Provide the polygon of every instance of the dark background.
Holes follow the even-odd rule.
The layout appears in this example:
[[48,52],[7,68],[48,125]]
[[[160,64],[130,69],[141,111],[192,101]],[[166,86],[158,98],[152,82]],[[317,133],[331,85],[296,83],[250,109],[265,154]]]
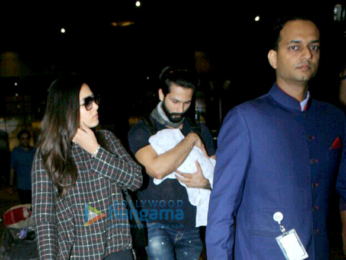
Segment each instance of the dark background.
[[[158,75],[162,68],[171,64],[175,64],[194,69],[196,68],[196,53],[201,54],[205,67],[198,72],[202,80],[201,89],[207,98],[207,124],[217,131],[223,116],[235,105],[263,94],[269,90],[275,78],[274,70],[267,63],[267,54],[273,43],[271,33],[273,21],[284,14],[299,11],[316,17],[320,25],[322,37],[321,62],[318,74],[311,86],[314,97],[336,103],[338,90],[338,76],[342,62],[345,58],[345,21],[334,21],[334,6],[342,3],[345,10],[345,1],[303,2],[275,1],[239,2],[222,0],[206,1],[143,1],[138,9],[135,5],[135,1],[116,1],[108,3],[94,2],[90,4],[79,4],[68,2],[52,2],[40,5],[32,3],[21,4],[16,2],[1,7],[0,23],[1,41],[0,85],[3,100],[17,93],[31,96],[31,108],[34,120],[40,120],[43,114],[47,88],[53,79],[62,74],[72,72],[86,74],[94,80],[93,90],[101,93],[102,103],[100,109],[101,123],[114,126],[114,131],[123,138],[128,129],[128,117],[133,116],[137,117],[150,111],[157,103],[157,83]],[[125,27],[115,27],[110,24],[119,21],[133,21],[133,25]],[[222,102],[222,118],[215,117]],[[224,83],[229,79],[230,85],[225,90]],[[253,20],[258,14],[261,18],[258,23]],[[2,106],[2,111],[8,110],[5,106],[6,100]],[[63,35],[60,31],[61,27],[67,30]],[[19,63],[17,67],[7,60]],[[17,86],[12,85],[14,81],[18,82]]]
[[[33,130],[36,139],[38,132],[38,125],[44,113],[47,90],[51,82],[60,75],[73,72],[88,75],[93,81],[92,90],[101,94],[100,117],[102,127],[112,130],[126,146],[130,118],[137,119],[151,111],[158,102],[157,93],[158,76],[163,67],[170,65],[177,65],[197,70],[201,80],[200,95],[204,96],[206,105],[206,123],[216,137],[224,116],[233,106],[266,93],[275,81],[275,73],[267,61],[267,52],[273,47],[272,30],[274,21],[285,14],[297,11],[312,15],[316,18],[321,30],[321,56],[319,72],[311,83],[310,90],[313,97],[338,105],[338,76],[342,65],[346,60],[346,28],[345,15],[339,21],[335,20],[334,9],[338,3],[345,12],[346,1],[233,1],[227,0],[201,1],[156,1],[142,0],[139,9],[135,5],[135,1],[125,0],[105,3],[100,1],[89,4],[76,2],[52,1],[40,4],[29,2],[22,3],[15,1],[0,4],[0,131],[5,138],[16,140],[16,134],[21,127]],[[330,224],[334,260],[341,250],[340,225],[338,214],[338,198],[334,194]],[[132,21],[132,25],[125,27],[113,27],[111,22]],[[13,132],[8,124],[13,119],[19,119],[20,124]],[[257,15],[261,17],[258,23],[254,19]],[[67,33],[61,34],[60,29],[65,28]],[[6,175],[2,166],[2,176]]]

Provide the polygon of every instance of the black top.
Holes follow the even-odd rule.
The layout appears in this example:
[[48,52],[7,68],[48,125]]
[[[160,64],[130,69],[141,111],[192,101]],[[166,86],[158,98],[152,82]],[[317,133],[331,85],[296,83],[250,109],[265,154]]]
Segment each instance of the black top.
[[[153,223],[157,223],[174,226],[174,227],[195,228],[196,207],[190,204],[187,193],[186,188],[180,184],[176,179],[166,179],[161,184],[157,185],[153,183],[153,178],[146,174],[145,173],[143,185],[138,195],[139,199],[136,203],[136,206],[141,208],[139,215],[141,219]],[[150,131],[147,127],[143,120],[142,120],[132,127],[128,135],[130,148],[133,154],[145,146],[149,145],[149,139],[151,135]],[[201,124],[201,131],[200,137],[204,144],[208,154],[211,156],[215,154],[215,150],[212,136],[208,129],[205,125]],[[186,120],[181,131],[185,136],[192,131],[189,123]],[[166,127],[154,120],[156,130],[159,131],[167,128]]]

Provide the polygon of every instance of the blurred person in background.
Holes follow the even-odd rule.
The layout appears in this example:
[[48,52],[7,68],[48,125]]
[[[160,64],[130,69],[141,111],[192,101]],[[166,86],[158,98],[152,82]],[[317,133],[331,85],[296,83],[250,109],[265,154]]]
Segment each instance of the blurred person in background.
[[36,149],[30,146],[31,133],[26,129],[20,131],[17,135],[19,142],[19,146],[15,147],[11,155],[11,164],[10,177],[9,184],[10,182],[9,194],[13,194],[13,186],[14,178],[16,175],[16,182],[17,190],[21,204],[31,204],[31,170],[34,157]]

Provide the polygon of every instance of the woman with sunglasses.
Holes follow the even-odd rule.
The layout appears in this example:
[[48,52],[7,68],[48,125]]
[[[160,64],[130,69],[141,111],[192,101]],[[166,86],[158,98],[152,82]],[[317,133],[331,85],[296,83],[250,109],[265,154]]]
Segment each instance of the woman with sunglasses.
[[[32,170],[32,194],[33,218],[36,228],[37,243],[40,259],[123,259],[132,259],[131,247],[132,242],[126,209],[121,189],[137,190],[142,182],[141,168],[135,163],[112,133],[104,130],[97,131],[98,139],[92,129],[99,124],[98,111],[99,104],[88,84],[77,76],[67,76],[54,81],[50,87],[48,97],[46,110],[42,123],[42,131],[38,143]],[[101,140],[105,147],[101,147]]]

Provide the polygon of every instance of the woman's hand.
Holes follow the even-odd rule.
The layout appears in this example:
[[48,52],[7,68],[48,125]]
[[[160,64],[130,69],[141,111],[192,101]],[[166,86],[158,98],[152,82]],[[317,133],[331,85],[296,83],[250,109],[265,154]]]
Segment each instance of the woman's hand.
[[76,143],[86,151],[91,154],[92,154],[98,149],[99,145],[96,138],[94,133],[91,129],[86,126],[84,122],[82,122],[80,126],[80,128],[78,128],[76,133],[72,141]]

